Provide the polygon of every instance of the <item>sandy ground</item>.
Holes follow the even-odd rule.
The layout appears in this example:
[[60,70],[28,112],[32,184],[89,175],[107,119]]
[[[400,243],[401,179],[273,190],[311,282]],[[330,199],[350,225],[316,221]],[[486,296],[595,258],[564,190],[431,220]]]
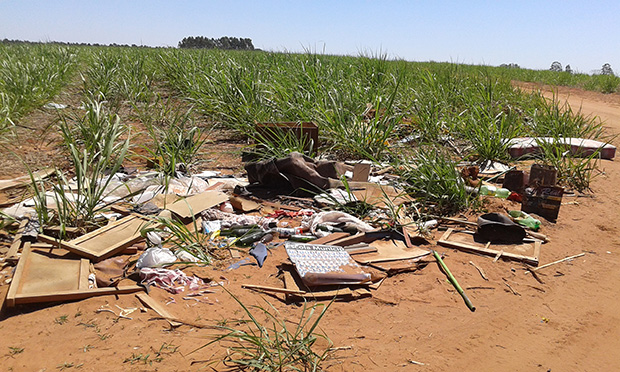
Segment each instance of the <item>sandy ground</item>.
[[[619,195],[620,167],[619,161],[602,161],[603,173],[593,183],[594,197],[566,197],[556,224],[545,223],[542,230],[552,241],[542,246],[541,264],[584,252],[585,256],[540,270],[541,284],[518,263],[479,256],[431,245],[445,255],[444,259],[476,307],[476,312],[470,312],[434,262],[415,272],[398,274],[387,279],[372,297],[346,302],[334,302],[321,323],[321,328],[338,349],[324,365],[330,371],[609,371],[620,369],[620,278]],[[222,346],[214,345],[192,352],[208,342],[214,331],[185,325],[172,330],[164,320],[153,320],[154,313],[133,312],[131,320],[95,310],[107,304],[111,310],[140,307],[134,295],[102,297],[62,304],[20,307],[6,312],[0,323],[0,371],[27,371],[79,370],[88,371],[154,371],[221,370],[225,368],[220,362],[224,352]],[[246,305],[272,303],[293,328],[302,311],[302,306],[286,303],[283,296],[260,295],[241,288],[243,283],[282,286],[277,269],[287,256],[281,248],[275,250],[262,268],[247,266],[228,272],[215,268],[196,270],[201,276],[220,281]],[[177,302],[164,306],[174,315],[189,322],[210,323],[241,318],[244,314],[228,294],[219,289],[201,303],[155,289],[151,295],[164,304],[173,296]],[[557,94],[585,113],[598,116],[612,132],[620,134],[620,96],[599,94],[572,89],[560,89]],[[483,268],[489,280],[485,281],[470,261]],[[2,283],[11,275],[6,268],[2,275]]]

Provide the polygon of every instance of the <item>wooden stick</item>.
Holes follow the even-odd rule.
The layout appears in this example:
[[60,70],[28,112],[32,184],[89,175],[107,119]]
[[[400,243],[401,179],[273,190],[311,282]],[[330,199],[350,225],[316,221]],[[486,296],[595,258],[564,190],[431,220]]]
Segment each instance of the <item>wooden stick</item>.
[[473,261],[469,261],[469,263],[475,267],[477,269],[481,276],[485,281],[487,281],[489,280],[486,275],[482,268],[481,268],[474,263]]
[[[498,261],[500,259],[504,252],[503,250],[500,250],[497,254],[493,260],[494,263]],[[488,249],[488,245],[487,247],[484,248]]]
[[281,288],[272,287],[256,285],[247,284],[243,284],[241,287],[246,289],[257,290],[280,293],[289,294],[305,295],[307,292],[299,290],[296,290]]
[[536,268],[531,269],[531,271],[535,271],[534,272],[544,268],[548,267],[552,265],[570,260],[576,258],[580,257],[585,255],[585,251],[584,253],[582,253],[564,258],[560,260],[555,261],[541,266]]

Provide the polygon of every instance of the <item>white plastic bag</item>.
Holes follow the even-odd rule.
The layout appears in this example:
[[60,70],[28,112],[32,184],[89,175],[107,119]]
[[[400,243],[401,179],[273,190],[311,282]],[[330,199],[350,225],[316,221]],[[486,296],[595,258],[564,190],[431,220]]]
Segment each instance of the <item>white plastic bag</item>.
[[175,262],[177,258],[168,248],[162,248],[154,247],[146,250],[139,258],[136,264],[136,268],[140,269],[148,267],[156,267]]

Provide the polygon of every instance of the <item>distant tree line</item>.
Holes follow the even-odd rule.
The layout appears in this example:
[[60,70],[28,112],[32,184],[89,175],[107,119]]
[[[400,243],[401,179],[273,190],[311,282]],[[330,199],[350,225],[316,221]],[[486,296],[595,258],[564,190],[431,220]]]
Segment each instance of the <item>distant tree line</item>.
[[5,44],[29,44],[33,45],[44,44],[54,45],[69,46],[100,46],[123,47],[146,48],[165,48],[163,47],[154,47],[141,45],[131,44],[119,44],[113,43],[109,44],[87,43],[51,41],[40,42],[40,41],[14,40],[4,38],[6,39],[0,40],[0,43]]
[[[596,74],[614,76],[614,73],[612,68],[610,64],[609,63],[605,63],[600,70],[593,71],[594,74]],[[561,62],[555,61],[551,64],[550,69],[550,71],[558,72],[562,72],[563,71]],[[566,65],[564,71],[569,73],[573,73],[573,71],[570,65]]]
[[214,49],[237,50],[255,50],[251,38],[241,38],[224,36],[218,39],[199,36],[195,37],[189,36],[191,37],[186,37],[178,43],[178,48],[195,48]]

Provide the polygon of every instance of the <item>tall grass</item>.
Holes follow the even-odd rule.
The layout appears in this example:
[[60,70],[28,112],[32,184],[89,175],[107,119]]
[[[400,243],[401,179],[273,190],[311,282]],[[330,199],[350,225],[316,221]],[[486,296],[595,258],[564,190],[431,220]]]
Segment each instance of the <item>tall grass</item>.
[[72,181],[60,170],[56,169],[56,182],[51,183],[52,198],[55,203],[54,215],[49,215],[48,199],[45,195],[46,184],[41,181],[35,183],[35,208],[43,225],[53,222],[60,226],[62,238],[68,226],[81,227],[87,229],[94,225],[96,214],[104,210],[108,204],[103,200],[115,190],[110,190],[113,175],[119,171],[129,148],[129,136],[125,127],[118,116],[107,112],[102,103],[98,101],[88,101],[84,103],[86,112],[81,115],[62,116],[58,126],[76,177]]
[[[315,122],[319,125],[320,141],[312,149],[332,157],[359,158],[404,164],[411,190],[434,207],[453,211],[468,206],[463,189],[447,169],[457,160],[467,157],[479,160],[507,160],[506,140],[520,135],[536,136],[603,138],[602,126],[555,100],[548,101],[540,95],[522,93],[512,88],[510,80],[551,79],[560,84],[606,84],[610,91],[615,89],[616,77],[584,77],[579,74],[558,73],[445,63],[416,63],[390,59],[384,54],[365,53],[357,57],[324,55],[309,50],[302,54],[208,50],[105,48],[87,48],[82,50],[86,67],[82,72],[85,96],[91,101],[105,100],[107,109],[120,113],[122,107],[130,107],[137,118],[142,121],[156,146],[148,147],[151,156],[161,159],[160,170],[169,175],[173,174],[177,163],[191,163],[197,156],[206,134],[191,121],[199,116],[207,122],[232,129],[265,145],[269,156],[283,156],[307,145],[285,135],[272,140],[260,137],[255,124],[263,122]],[[11,99],[5,91],[0,90],[0,112],[11,120],[5,113]],[[448,181],[436,180],[442,187],[429,188],[428,180],[434,180],[433,170],[446,177]],[[71,135],[80,137],[86,147],[99,141],[89,139],[88,134],[72,131]],[[168,105],[158,98],[163,88],[175,105]],[[417,154],[415,158],[406,157],[410,150]],[[191,115],[184,110],[191,106],[194,111]],[[425,163],[417,169],[414,162]]]
[[53,97],[68,81],[76,67],[78,59],[76,48],[46,45],[24,45],[16,44],[12,45],[0,44],[0,136],[12,127],[27,113],[33,109],[39,107]]
[[224,361],[225,365],[242,370],[257,371],[320,371],[322,362],[328,358],[329,347],[318,350],[316,343],[319,339],[324,339],[331,346],[331,340],[323,333],[319,333],[319,325],[332,303],[309,305],[305,302],[298,321],[292,321],[283,317],[271,303],[267,302],[265,306],[247,306],[229,291],[225,289],[241,307],[247,318],[241,321],[236,325],[222,325],[218,327],[225,333],[216,337],[208,343],[195,350],[194,352],[218,342],[230,342],[227,346],[228,353]]

